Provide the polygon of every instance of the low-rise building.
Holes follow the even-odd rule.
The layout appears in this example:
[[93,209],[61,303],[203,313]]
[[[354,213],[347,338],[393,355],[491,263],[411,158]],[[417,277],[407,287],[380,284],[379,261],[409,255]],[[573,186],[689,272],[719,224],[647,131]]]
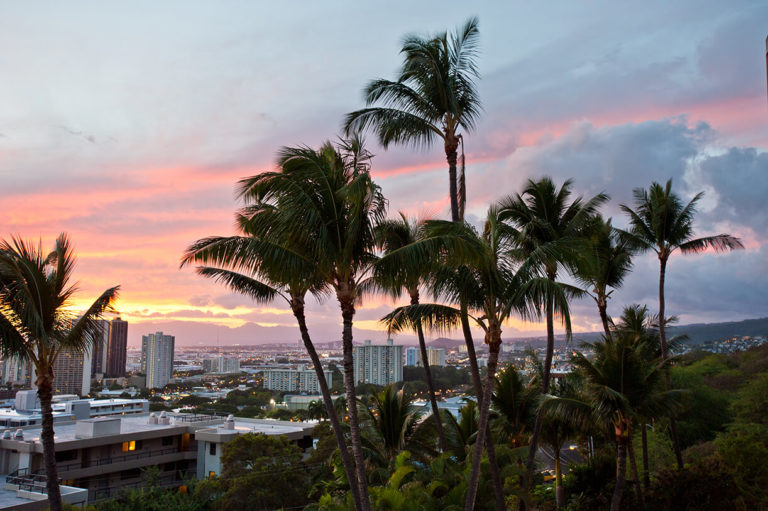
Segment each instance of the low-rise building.
[[[163,414],[147,414],[92,418],[56,423],[56,454],[59,476],[67,487],[86,490],[88,503],[112,498],[125,488],[139,487],[143,484],[142,470],[148,467],[158,467],[160,486],[178,486],[191,477],[203,477],[220,474],[222,445],[241,434],[256,433],[271,435],[285,435],[294,443],[305,449],[312,448],[311,432],[315,424],[252,419],[240,419],[181,414]],[[38,497],[44,490],[45,478],[40,426],[34,425],[13,430],[7,429],[0,433],[0,475],[31,488],[37,488]]]

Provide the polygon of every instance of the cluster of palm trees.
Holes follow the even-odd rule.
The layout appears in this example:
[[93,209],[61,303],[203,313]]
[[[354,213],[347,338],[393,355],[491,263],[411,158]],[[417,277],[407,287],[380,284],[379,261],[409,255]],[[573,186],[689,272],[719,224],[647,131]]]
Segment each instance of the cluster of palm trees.
[[[369,461],[374,455],[389,459],[406,445],[388,433],[366,447],[361,430],[376,421],[378,409],[404,407],[404,397],[391,389],[362,408],[356,393],[353,366],[353,323],[357,305],[373,291],[407,296],[410,302],[382,318],[389,331],[412,330],[418,335],[436,433],[432,439],[435,451],[449,452],[466,427],[441,420],[426,354],[424,331],[449,331],[460,328],[467,346],[477,408],[476,430],[464,500],[465,510],[475,507],[483,452],[487,453],[496,506],[503,510],[505,497],[491,427],[491,405],[504,414],[511,376],[496,377],[503,327],[513,317],[547,322],[547,349],[536,384],[544,396],[552,393],[551,372],[556,318],[570,334],[570,300],[587,294],[595,300],[606,335],[593,361],[576,357],[590,401],[564,394],[544,406],[528,406],[506,429],[515,446],[528,445],[528,485],[539,442],[561,445],[562,434],[551,437],[552,424],[561,421],[556,431],[566,430],[570,423],[557,418],[557,410],[591,410],[589,416],[611,422],[616,432],[618,465],[624,464],[625,439],[639,419],[650,413],[655,403],[634,401],[634,394],[616,398],[614,374],[601,364],[615,363],[628,367],[650,352],[660,360],[652,372],[635,371],[645,385],[657,386],[660,373],[665,392],[669,392],[664,286],[667,260],[676,249],[683,253],[740,248],[740,241],[728,235],[693,239],[692,223],[699,194],[685,205],[671,190],[671,182],[635,191],[635,207],[622,206],[630,219],[629,230],[619,231],[598,215],[607,195],[573,198],[570,180],[558,186],[549,178],[528,181],[523,190],[492,205],[479,229],[465,222],[466,194],[464,135],[474,129],[481,107],[476,87],[478,23],[474,17],[453,34],[406,38],[402,47],[403,65],[396,80],[376,79],[365,90],[366,108],[350,113],[344,121],[345,137],[318,147],[286,147],[279,152],[276,170],[240,180],[238,190],[243,205],[237,214],[238,235],[201,239],[188,247],[181,265],[197,265],[197,272],[261,303],[282,300],[291,310],[317,374],[325,410],[335,436],[355,509],[371,510]],[[52,253],[16,239],[0,244],[0,344],[4,356],[18,356],[34,363],[43,413],[43,443],[51,509],[61,509],[55,465],[51,403],[52,365],[62,348],[87,349],[95,333],[97,318],[111,309],[118,288],[109,289],[85,312],[75,317],[67,308],[75,288],[67,284],[75,261],[68,238],[60,236]],[[382,145],[428,146],[442,139],[448,164],[451,221],[387,218],[387,202],[370,175],[371,158],[360,133],[371,129]],[[660,260],[658,350],[642,335],[633,337],[612,323],[607,307],[611,290],[620,285],[631,266],[631,256],[643,250],[654,250]],[[305,302],[309,295],[319,300],[335,297],[342,318],[343,372],[347,409],[335,406],[307,325]],[[484,382],[478,367],[472,327],[482,331],[489,353]],[[399,419],[414,431],[419,422],[406,412]],[[574,277],[583,287],[567,284],[564,277]],[[673,439],[675,435],[674,416],[670,416]],[[602,391],[607,401],[594,399]]]
[[[198,272],[260,302],[284,299],[297,320],[303,342],[313,362],[356,509],[370,510],[369,483],[353,369],[353,322],[357,304],[370,292],[407,293],[410,302],[382,318],[389,331],[414,331],[419,338],[439,450],[447,450],[448,442],[436,401],[426,354],[423,330],[450,331],[460,327],[466,341],[478,411],[478,427],[463,507],[469,511],[475,504],[483,451],[487,453],[498,509],[504,509],[504,495],[489,420],[504,325],[513,317],[529,320],[546,319],[547,345],[539,383],[542,395],[550,394],[555,321],[557,317],[570,335],[570,300],[589,294],[595,300],[605,332],[606,346],[614,340],[607,305],[612,289],[620,285],[630,269],[632,255],[643,250],[655,249],[661,261],[659,319],[660,358],[668,363],[663,294],[666,262],[673,251],[692,252],[738,248],[741,242],[728,235],[693,239],[692,222],[698,195],[685,206],[671,190],[671,182],[635,192],[636,207],[622,206],[630,218],[630,228],[621,232],[599,216],[599,208],[609,199],[604,193],[589,198],[573,197],[570,180],[558,186],[549,178],[528,181],[523,191],[492,204],[480,229],[463,221],[466,198],[463,149],[458,170],[458,149],[464,145],[462,132],[473,129],[480,107],[475,87],[478,27],[474,18],[454,34],[443,33],[429,38],[407,37],[403,46],[404,64],[396,81],[376,79],[366,89],[367,108],[348,114],[345,124],[346,136],[317,148],[288,146],[279,152],[278,169],[239,181],[239,197],[244,203],[237,216],[240,232],[237,236],[204,238],[188,248],[181,265],[196,264]],[[416,222],[403,215],[387,220],[385,199],[370,175],[371,154],[365,149],[360,131],[373,129],[382,144],[428,145],[438,139],[443,140],[448,162],[452,221],[431,220]],[[304,310],[307,293],[319,299],[335,296],[342,317],[343,371],[349,428],[343,428],[310,336]],[[544,420],[545,407],[538,407],[528,441],[527,484],[531,476]],[[489,353],[485,381],[481,380],[471,328],[482,330]],[[586,289],[566,283],[567,276],[575,277]],[[428,304],[420,299],[424,291],[434,299]]]

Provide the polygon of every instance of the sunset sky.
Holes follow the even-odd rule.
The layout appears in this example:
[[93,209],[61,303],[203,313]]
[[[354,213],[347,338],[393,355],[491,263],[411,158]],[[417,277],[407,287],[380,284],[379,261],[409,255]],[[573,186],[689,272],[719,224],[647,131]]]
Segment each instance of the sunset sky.
[[[768,34],[768,5],[765,1],[691,2],[378,2],[54,2],[31,5],[24,1],[0,3],[0,238],[14,234],[51,244],[58,233],[67,231],[77,248],[81,306],[111,285],[121,284],[120,312],[129,322],[129,344],[137,345],[141,335],[161,329],[187,345],[249,343],[299,340],[292,316],[281,302],[262,308],[178,266],[184,247],[203,236],[233,234],[234,181],[274,167],[275,152],[283,145],[316,145],[339,134],[342,115],[362,106],[361,90],[371,78],[395,78],[403,35],[453,29],[474,14],[480,18],[481,45],[479,89],[484,108],[477,131],[466,136],[469,220],[479,221],[491,201],[519,190],[526,179],[550,175],[558,182],[574,177],[577,194],[609,193],[613,199],[604,212],[624,226],[618,204],[631,202],[631,189],[672,178],[677,192],[686,198],[705,190],[696,227],[699,235],[727,232],[741,237],[747,249],[736,253],[672,257],[668,270],[667,309],[684,323],[734,320],[768,316],[768,101],[766,95],[765,39]],[[395,146],[384,152],[369,138],[375,157],[372,173],[389,200],[391,213],[401,210],[424,217],[449,218],[447,169],[441,146],[419,152]],[[657,308],[657,259],[649,255],[637,259],[634,272],[613,298],[610,312],[618,314],[622,305],[637,302]],[[335,300],[309,306],[309,327],[316,342],[340,339],[341,323]],[[378,298],[367,300],[356,315],[356,340],[386,338],[377,322],[394,304]],[[599,320],[593,302],[574,303],[576,331],[597,331]],[[505,338],[543,333],[543,326],[514,321],[504,329]]]

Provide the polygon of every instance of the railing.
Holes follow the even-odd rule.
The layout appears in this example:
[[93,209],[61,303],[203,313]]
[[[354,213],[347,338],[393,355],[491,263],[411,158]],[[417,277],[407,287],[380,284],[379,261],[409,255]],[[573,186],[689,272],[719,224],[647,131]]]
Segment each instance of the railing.
[[27,468],[18,470],[10,475],[6,476],[6,484],[18,486],[18,489],[21,490],[43,494],[47,494],[47,476],[43,473],[29,474]]
[[204,422],[222,419],[224,417],[210,414],[179,414],[174,416],[177,423],[178,422],[185,422],[189,423],[200,422]]
[[163,456],[169,454],[189,451],[187,450],[180,450],[174,447],[164,449],[151,451],[142,451],[134,453],[92,460],[85,462],[75,462],[67,464],[57,464],[60,471],[67,471],[93,467],[103,466],[135,460]]

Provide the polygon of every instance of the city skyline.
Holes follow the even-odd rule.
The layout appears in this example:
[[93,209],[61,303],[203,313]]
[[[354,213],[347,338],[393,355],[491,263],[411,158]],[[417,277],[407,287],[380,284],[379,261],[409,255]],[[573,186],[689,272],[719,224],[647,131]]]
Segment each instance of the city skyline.
[[[550,174],[559,182],[572,177],[577,194],[607,191],[613,198],[605,213],[624,225],[618,204],[631,202],[631,189],[673,177],[676,189],[685,199],[704,189],[706,193],[696,227],[700,235],[730,232],[745,241],[745,252],[671,259],[667,309],[684,323],[736,320],[766,316],[764,290],[768,284],[768,216],[762,204],[768,189],[768,108],[765,93],[765,23],[768,6],[745,1],[726,5],[719,2],[651,3],[635,6],[591,3],[536,7],[524,4],[473,6],[465,12],[442,12],[431,4],[388,7],[303,6],[299,13],[289,7],[245,5],[190,5],[168,4],[148,10],[91,4],[86,12],[52,4],[42,15],[13,2],[1,5],[0,59],[7,78],[0,91],[0,233],[49,242],[63,230],[72,236],[80,262],[75,274],[85,302],[110,285],[122,285],[118,309],[128,324],[128,346],[139,346],[142,333],[171,332],[182,345],[293,342],[300,336],[289,310],[279,303],[258,307],[177,265],[186,245],[204,236],[233,233],[235,180],[274,167],[275,154],[282,145],[316,145],[337,135],[344,114],[362,106],[361,90],[374,77],[394,78],[402,36],[456,27],[472,14],[480,17],[480,95],[485,107],[477,131],[466,136],[468,175],[468,219],[476,223],[491,201],[519,190],[526,178]],[[449,218],[445,166],[440,147],[421,152],[397,147],[384,151],[369,137],[374,154],[373,175],[390,201],[390,215],[401,208],[415,215]],[[656,259],[650,255],[638,257],[635,270],[611,301],[613,315],[625,304],[639,302],[656,309]],[[340,340],[341,320],[335,299],[307,305],[309,328],[316,342]],[[357,311],[355,339],[383,342],[387,333],[376,322],[398,302],[372,297]],[[574,330],[599,331],[599,319],[591,301],[575,303]],[[505,327],[504,338],[543,334],[544,326],[516,321]],[[396,343],[412,344],[411,336],[397,336]]]

